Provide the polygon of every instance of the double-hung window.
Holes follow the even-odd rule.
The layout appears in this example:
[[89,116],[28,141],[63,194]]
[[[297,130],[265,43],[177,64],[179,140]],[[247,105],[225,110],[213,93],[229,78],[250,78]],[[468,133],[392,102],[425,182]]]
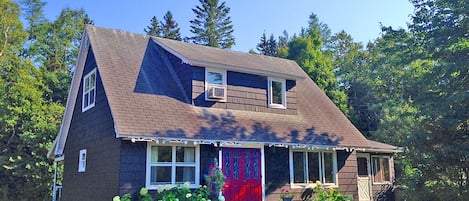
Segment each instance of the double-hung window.
[[190,183],[192,187],[197,187],[199,184],[199,146],[177,145],[158,145],[153,143],[149,143],[147,153],[147,188],[153,189],[160,185],[171,185],[182,184],[186,182]]
[[326,185],[336,185],[337,176],[337,171],[336,152],[308,151],[294,150],[290,152],[290,179],[292,184],[298,186],[304,186],[311,185],[318,181]]
[[372,156],[372,164],[373,178],[373,182],[376,183],[384,183],[391,182],[390,162],[390,158],[387,156]]
[[227,95],[226,91],[227,87],[227,83],[226,79],[227,75],[226,70],[214,69],[206,68],[205,71],[205,99],[211,101],[216,101],[225,102],[226,100]]
[[285,81],[284,79],[270,78],[268,80],[268,103],[270,108],[286,108],[286,86]]
[[83,80],[83,88],[82,107],[82,112],[83,112],[91,108],[95,105],[96,83],[96,69],[94,69],[86,75],[85,76]]

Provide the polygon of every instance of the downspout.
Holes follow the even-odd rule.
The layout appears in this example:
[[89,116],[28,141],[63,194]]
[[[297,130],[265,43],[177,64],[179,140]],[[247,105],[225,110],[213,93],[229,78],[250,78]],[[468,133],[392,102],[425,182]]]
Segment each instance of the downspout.
[[57,171],[58,163],[57,165],[58,161],[56,160],[54,160],[54,173],[53,186],[53,190],[52,201],[56,201],[56,195],[57,187],[56,189],[57,179]]

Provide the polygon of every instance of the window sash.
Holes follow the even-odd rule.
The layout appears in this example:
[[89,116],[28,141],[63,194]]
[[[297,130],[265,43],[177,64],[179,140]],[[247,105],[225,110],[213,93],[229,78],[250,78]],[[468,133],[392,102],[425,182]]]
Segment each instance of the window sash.
[[268,101],[269,107],[274,108],[286,108],[286,81],[283,79],[269,78],[268,81]]
[[83,80],[83,95],[82,100],[83,104],[82,105],[82,110],[83,112],[87,110],[95,105],[96,87],[96,69],[94,69],[85,76]]
[[331,185],[336,185],[337,168],[336,157],[335,152],[309,151],[293,151],[290,158],[291,168],[291,180],[292,184],[314,184],[317,180],[324,184]]
[[390,158],[386,156],[373,156],[372,159],[373,183],[384,183],[391,182],[390,162]]
[[[147,154],[148,160],[147,170],[147,187],[151,189],[152,188],[156,188],[157,185],[165,185],[169,184],[172,185],[181,184],[185,182],[189,181],[193,187],[198,186],[199,180],[198,182],[199,174],[198,176],[199,166],[199,146],[173,145],[157,145],[149,143],[148,153]],[[170,175],[166,180],[162,180],[158,181],[158,168],[164,168],[162,167],[170,168],[166,170],[165,176]],[[164,151],[168,154],[170,154],[170,161],[165,160],[161,161],[158,161],[158,156],[162,156],[161,155],[160,151]],[[177,157],[177,155],[183,153],[182,159],[181,156]],[[170,148],[170,151],[167,149]]]

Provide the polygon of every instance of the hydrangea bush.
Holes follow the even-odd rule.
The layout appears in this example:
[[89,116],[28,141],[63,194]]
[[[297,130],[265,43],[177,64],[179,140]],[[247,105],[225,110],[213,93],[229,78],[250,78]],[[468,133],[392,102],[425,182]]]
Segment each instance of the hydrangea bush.
[[[138,201],[210,201],[208,191],[206,186],[200,186],[199,188],[192,190],[189,188],[190,184],[188,181],[182,187],[178,186],[172,187],[169,185],[164,185],[166,186],[161,185],[157,186],[157,192],[152,196],[146,188],[141,188],[139,194]],[[121,197],[116,195],[113,199],[113,201],[131,201],[132,199],[131,194],[125,194]]]

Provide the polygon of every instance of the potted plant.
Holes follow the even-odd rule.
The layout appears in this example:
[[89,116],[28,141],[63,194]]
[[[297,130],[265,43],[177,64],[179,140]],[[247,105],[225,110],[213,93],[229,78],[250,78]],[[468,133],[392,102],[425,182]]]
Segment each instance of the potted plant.
[[294,196],[295,196],[292,192],[291,194],[289,190],[284,188],[284,189],[281,190],[281,194],[280,197],[282,201],[292,201]]

